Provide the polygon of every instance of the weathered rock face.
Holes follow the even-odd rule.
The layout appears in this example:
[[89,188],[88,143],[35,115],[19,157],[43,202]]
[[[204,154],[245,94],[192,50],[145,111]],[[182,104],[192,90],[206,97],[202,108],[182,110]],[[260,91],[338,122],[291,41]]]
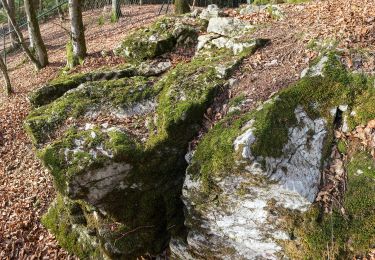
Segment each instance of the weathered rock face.
[[[204,113],[220,89],[226,87],[228,78],[243,58],[256,50],[263,41],[258,41],[239,52],[234,53],[230,48],[211,47],[200,51],[190,61],[171,68],[171,62],[148,60],[140,64],[139,60],[160,55],[157,45],[173,36],[173,42],[186,42],[184,19],[172,19],[157,22],[149,28],[136,32],[124,41],[133,48],[134,62],[112,71],[67,76],[49,84],[33,93],[36,107],[25,120],[25,127],[36,147],[38,155],[54,177],[59,196],[42,221],[55,234],[62,246],[82,258],[96,258],[130,259],[146,254],[158,254],[167,247],[170,237],[183,231],[182,203],[179,199],[186,167],[184,156],[189,142],[198,132]],[[153,55],[138,53],[139,38],[133,37],[150,33],[149,38],[159,33],[152,48]],[[201,28],[199,23],[190,23],[188,30],[196,32]],[[155,27],[161,29],[161,33],[154,31]],[[173,50],[173,46],[168,46],[168,51]]]
[[[330,236],[323,237],[320,231],[303,234],[298,223],[309,222],[315,229],[329,232],[328,227],[310,223],[312,214],[317,217],[312,221],[317,221],[318,212],[313,204],[318,192],[321,179],[321,171],[329,153],[333,138],[335,115],[331,113],[332,108],[338,108],[343,104],[354,101],[353,88],[350,77],[338,67],[335,59],[332,55],[321,71],[325,76],[305,78],[295,85],[281,92],[256,110],[244,115],[233,113],[213,128],[199,143],[188,168],[183,188],[183,199],[186,209],[185,225],[189,228],[187,237],[175,237],[171,243],[172,254],[179,259],[279,259],[285,257],[297,258],[306,256],[317,257],[330,240]],[[373,112],[369,114],[367,109],[365,122],[375,116]],[[373,92],[360,83],[356,88]],[[357,245],[355,251],[362,252],[363,245]],[[375,234],[367,227],[365,232],[372,233],[371,237],[375,238]],[[351,130],[359,121],[349,123]],[[320,240],[313,240],[312,234],[318,236]],[[335,219],[341,222],[346,217]],[[339,228],[333,232],[344,232]],[[356,236],[355,230],[351,235]]]

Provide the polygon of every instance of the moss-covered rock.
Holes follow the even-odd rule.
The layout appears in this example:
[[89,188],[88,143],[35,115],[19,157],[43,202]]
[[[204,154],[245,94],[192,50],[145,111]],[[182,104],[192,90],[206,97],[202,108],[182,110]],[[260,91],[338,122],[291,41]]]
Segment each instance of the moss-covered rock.
[[171,51],[179,43],[184,44],[188,42],[193,43],[196,39],[199,31],[202,29],[199,24],[192,25],[185,22],[181,19],[176,22],[176,18],[169,17],[169,18],[160,19],[150,26],[142,30],[138,30],[126,37],[119,47],[116,48],[115,53],[118,55],[126,57],[128,60],[137,61],[141,61],[147,59],[151,59]]
[[85,73],[81,73],[65,74],[61,75],[47,84],[33,91],[29,96],[29,100],[34,107],[37,107],[48,104],[60,97],[69,90],[76,88],[83,83],[97,81],[105,81],[137,76],[151,77],[152,76],[158,76],[168,70],[171,66],[171,62],[168,60],[166,61],[149,61],[138,64],[123,64],[113,68],[104,67],[96,71]]
[[98,238],[86,228],[86,223],[76,220],[84,218],[83,213],[79,205],[68,199],[60,195],[59,194],[50,207],[47,213],[43,216],[42,221],[43,225],[47,227],[55,236],[61,246],[65,248],[68,252],[73,253],[81,259],[102,259],[103,255],[100,251],[100,246]]
[[[58,238],[63,245],[84,258],[96,256],[96,252],[114,259],[132,259],[145,254],[158,254],[168,245],[170,237],[183,231],[183,220],[182,203],[179,198],[186,167],[184,156],[189,142],[198,133],[203,116],[218,92],[227,86],[226,81],[240,63],[244,57],[254,52],[260,45],[254,44],[235,54],[230,48],[220,48],[214,47],[200,52],[189,62],[182,63],[159,77],[150,77],[166,71],[157,67],[148,67],[138,63],[141,59],[150,58],[161,53],[157,45],[143,46],[151,49],[152,55],[139,49],[133,52],[137,60],[134,66],[128,67],[130,75],[114,80],[110,71],[102,73],[100,78],[94,73],[76,77],[85,82],[64,93],[60,92],[54,96],[55,100],[32,111],[25,122],[26,129],[38,150],[37,154],[53,175],[59,195],[58,202],[45,217],[46,226],[56,234],[64,234],[69,231],[59,229],[66,226],[65,222],[80,220],[83,234],[89,232],[100,244],[95,250],[81,251],[79,232],[72,231],[73,239],[78,245],[72,246],[62,238]],[[154,37],[168,41],[171,33],[174,44],[185,43],[196,36],[195,24],[188,25],[175,18],[167,18],[158,22],[149,28],[140,30],[133,35]],[[74,217],[64,200],[76,204],[75,211],[83,213],[78,217]],[[138,38],[128,38],[128,43],[135,48],[139,46]],[[59,220],[56,212],[67,216],[66,220]],[[75,76],[68,76],[69,80]]]
[[[36,109],[31,112],[25,122],[25,127],[31,138],[35,144],[41,144],[48,141],[53,136],[55,131],[65,123],[67,119],[76,119],[84,117],[88,118],[93,117],[98,113],[117,116],[121,116],[121,114],[132,114],[134,109],[142,102],[151,101],[159,91],[153,87],[153,78],[149,79],[144,77],[123,78],[125,79],[96,82],[91,82],[84,84],[79,87],[68,92],[62,97],[59,98],[54,102]],[[146,105],[146,111],[148,110]]]
[[325,215],[322,219],[318,206],[314,206],[308,211],[302,215],[298,214],[292,214],[288,224],[289,230],[297,239],[286,244],[285,247],[290,257],[294,259],[309,259],[326,258],[343,259],[352,258],[358,256],[365,256],[374,245],[375,241],[375,216],[373,213],[375,209],[375,161],[369,153],[358,151],[352,157],[347,167],[348,175],[347,189],[342,207],[345,209],[345,215],[338,209],[334,211],[331,215]]
[[[256,110],[241,115],[237,112],[230,114],[203,137],[195,151],[191,163],[188,168],[183,190],[183,198],[186,208],[186,224],[189,230],[186,238],[176,238],[171,245],[173,254],[177,257],[191,257],[197,259],[218,258],[245,259],[290,257],[294,259],[314,259],[323,257],[332,234],[329,225],[331,220],[327,218],[324,223],[315,223],[320,213],[312,204],[319,190],[321,171],[330,153],[333,142],[333,132],[338,123],[343,107],[349,115],[354,110],[363,111],[366,116],[363,121],[375,116],[370,110],[375,106],[371,103],[373,95],[373,79],[347,73],[340,65],[335,54],[329,54],[321,75],[304,78],[292,86],[283,90]],[[365,194],[358,187],[369,176],[354,177],[349,173],[350,179],[345,208],[351,213],[348,221],[337,212],[334,216],[333,229],[338,235],[330,257],[364,254],[374,239],[372,214],[373,208],[369,198],[373,197],[371,184],[363,185],[371,194]],[[362,164],[373,173],[373,159],[368,158],[368,162]],[[353,119],[359,120],[350,124],[349,130],[358,123],[365,123],[353,114]],[[285,219],[295,220],[285,224]],[[349,244],[353,250],[347,252]],[[350,173],[352,167],[351,163],[348,167]]]

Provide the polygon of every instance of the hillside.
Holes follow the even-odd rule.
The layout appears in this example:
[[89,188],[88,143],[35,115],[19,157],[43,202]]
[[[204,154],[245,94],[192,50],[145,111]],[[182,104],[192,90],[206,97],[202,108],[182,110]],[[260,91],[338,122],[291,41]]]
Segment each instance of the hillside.
[[[375,68],[375,12],[371,1],[338,1],[316,1],[300,4],[280,4],[264,8],[243,5],[240,9],[226,9],[217,17],[208,17],[206,23],[196,17],[156,17],[158,6],[133,6],[129,16],[116,23],[97,24],[96,20],[102,10],[85,14],[84,19],[94,19],[86,29],[89,56],[83,64],[63,75],[61,71],[65,65],[65,35],[56,18],[42,25],[42,33],[48,47],[51,64],[36,74],[21,52],[11,54],[9,68],[16,93],[10,97],[0,94],[0,257],[7,259],[30,257],[69,259],[73,253],[80,258],[108,256],[127,259],[142,255],[158,255],[170,244],[172,256],[185,259],[246,258],[262,257],[272,259],[283,256],[299,259],[304,254],[310,258],[352,258],[371,259],[375,257],[373,225],[373,193],[375,134],[373,76]],[[139,50],[139,42],[147,41],[153,31],[167,47],[156,47],[156,53],[149,42]],[[53,93],[55,86],[68,87],[64,92]],[[328,216],[317,222],[323,213]]]

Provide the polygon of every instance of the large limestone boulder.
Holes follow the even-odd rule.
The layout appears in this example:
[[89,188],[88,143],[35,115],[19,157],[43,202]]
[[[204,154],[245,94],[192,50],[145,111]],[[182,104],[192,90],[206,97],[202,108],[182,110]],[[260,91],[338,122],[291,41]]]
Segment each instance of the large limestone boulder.
[[[157,62],[150,60],[146,63],[135,62],[130,65],[125,65],[128,75],[106,72],[100,77],[95,76],[97,72],[80,75],[69,75],[68,78],[80,78],[68,90],[55,87],[43,87],[48,91],[39,91],[40,97],[49,91],[51,95],[50,100],[31,111],[25,122],[25,127],[37,150],[37,154],[54,177],[58,197],[43,219],[45,226],[55,234],[61,245],[83,259],[91,258],[132,259],[146,254],[155,255],[161,252],[167,247],[171,236],[183,233],[183,214],[180,196],[186,165],[184,158],[188,144],[198,132],[205,112],[217,93],[227,86],[228,78],[244,57],[253,53],[261,45],[254,45],[236,54],[230,49],[211,48],[200,52],[189,62],[179,64],[173,68],[168,61]],[[182,22],[176,21],[169,28],[181,28]],[[125,40],[135,45],[138,43]]]
[[[339,66],[335,56],[331,55],[323,70],[324,76],[306,77],[296,84],[284,90],[257,109],[246,114],[235,112],[229,115],[206,134],[197,146],[189,165],[183,187],[183,199],[185,206],[185,224],[188,229],[187,237],[175,237],[171,243],[172,254],[179,259],[243,259],[318,258],[326,253],[327,243],[335,253],[344,249],[346,257],[364,253],[371,248],[369,241],[375,241],[374,224],[367,225],[373,220],[373,215],[362,215],[374,208],[368,204],[358,207],[351,204],[354,200],[360,200],[355,194],[354,189],[361,189],[355,179],[348,183],[352,186],[346,196],[346,201],[353,201],[344,205],[351,217],[342,214],[340,207],[335,211],[333,219],[320,219],[319,207],[313,204],[318,193],[321,182],[321,171],[329,160],[334,137],[333,133],[342,112],[343,103],[359,104],[363,96],[375,98],[371,80],[361,82],[346,72]],[[361,117],[351,117],[347,122],[351,130],[358,124],[365,124],[375,117],[374,110],[369,108],[369,99],[361,112]],[[364,191],[357,194],[363,199],[368,200],[368,194]],[[354,243],[349,241],[357,236],[362,237]],[[375,165],[373,160],[366,159],[366,163]],[[331,244],[332,235],[337,239],[335,244]],[[375,177],[375,172],[370,165],[371,176]],[[355,105],[351,109],[358,112],[359,106]],[[375,195],[372,189],[370,197]],[[349,242],[351,249],[346,249]]]

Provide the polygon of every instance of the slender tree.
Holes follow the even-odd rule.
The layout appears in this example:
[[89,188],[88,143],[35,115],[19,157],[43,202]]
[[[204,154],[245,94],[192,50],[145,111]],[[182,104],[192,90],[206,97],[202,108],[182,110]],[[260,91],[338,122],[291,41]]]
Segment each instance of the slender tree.
[[[34,49],[35,45],[35,41],[34,36],[36,36],[32,33],[32,29],[30,25],[30,23],[28,20],[28,29],[29,41],[29,45],[30,49]],[[39,7],[39,0],[31,0],[31,2],[33,9],[37,14],[37,11]]]
[[112,0],[112,11],[111,20],[114,22],[118,21],[119,19],[122,15],[121,9],[120,0]]
[[8,5],[6,0],[1,0],[1,2],[6,13],[17,35],[17,41],[22,47],[22,48],[26,55],[29,59],[34,65],[37,70],[41,69],[41,65],[38,59],[35,58],[29,49],[26,44],[23,36],[16,22],[15,18],[11,13]]
[[45,67],[48,63],[48,57],[46,48],[41,35],[38,21],[33,0],[24,0],[25,10],[26,12],[29,29],[29,35],[33,42],[33,47],[35,51],[36,55],[37,58],[41,66],[41,67]]
[[[16,34],[12,25],[10,21],[10,19],[8,19],[8,27],[10,32],[9,37],[10,35],[10,40],[11,44],[13,47],[17,45],[17,34]],[[7,0],[8,6],[9,6],[9,10],[12,16],[15,17],[15,1],[13,0]]]
[[175,0],[175,4],[174,2],[175,8],[175,13],[178,14],[182,14],[190,12],[190,10],[189,1],[187,0]]
[[82,16],[82,5],[81,7],[82,1],[80,0],[69,0],[69,12],[71,23],[71,41],[72,42],[68,43],[67,49],[68,53],[67,52],[68,67],[72,67],[77,65],[86,57],[87,53]]
[[8,96],[12,94],[13,92],[13,88],[12,90],[11,84],[8,73],[7,68],[2,58],[0,56],[0,69],[3,75],[5,82],[5,89],[6,93]]

